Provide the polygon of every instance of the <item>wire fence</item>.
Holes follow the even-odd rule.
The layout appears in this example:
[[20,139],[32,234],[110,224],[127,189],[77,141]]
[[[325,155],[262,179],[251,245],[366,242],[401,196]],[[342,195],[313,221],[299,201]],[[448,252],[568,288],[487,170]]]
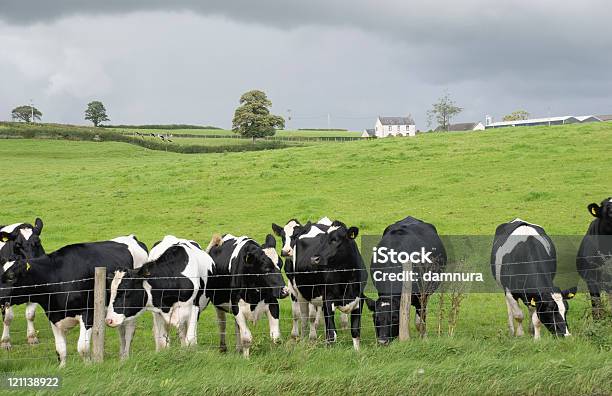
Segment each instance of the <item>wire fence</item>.
[[[0,355],[5,362],[47,361],[56,359],[55,341],[47,317],[73,317],[80,314],[84,323],[89,323],[94,314],[94,278],[89,277],[77,280],[0,288],[3,303],[4,331],[9,327],[11,348],[2,350]],[[412,338],[424,336],[433,337],[503,337],[507,332],[507,320],[511,316],[529,322],[531,314],[519,315],[508,306],[508,312],[503,308],[509,303],[500,287],[497,293],[470,293],[470,284],[465,282],[439,282],[439,286],[427,293],[413,293],[412,319],[410,325]],[[263,282],[258,287],[226,288],[207,287],[204,294],[214,300],[217,294],[237,294],[249,296],[250,310],[244,318],[252,337],[252,349],[258,354],[274,343],[276,336],[271,327],[279,326],[281,343],[296,342],[310,342],[311,326],[316,326],[316,343],[325,343],[325,321],[320,304],[310,313],[292,312],[300,306],[292,297],[276,300],[270,297],[279,286],[265,286],[266,276],[275,274],[248,273],[239,275],[223,274],[209,275],[207,281],[209,285],[225,277],[256,278]],[[114,302],[115,307],[119,305],[125,310],[135,309],[142,312],[135,320],[135,332],[131,349],[131,355],[155,349],[156,344],[181,345],[186,333],[185,324],[175,327],[180,315],[176,303],[197,297],[194,287],[163,287],[163,282],[187,279],[183,276],[167,276],[123,279],[136,281],[136,287],[121,289],[122,293]],[[320,294],[327,295],[336,308],[349,304],[364,286],[364,282],[355,276],[357,271],[369,272],[363,269],[337,269],[316,271],[298,271],[288,274],[292,280],[304,276],[319,279],[332,275],[341,279],[333,282],[297,283],[301,296],[316,301]],[[375,309],[375,315],[363,300],[360,328],[361,345],[368,346],[378,345],[381,334],[387,334],[392,338],[397,336],[399,295],[382,297]],[[224,301],[215,307],[211,303],[201,311],[197,323],[197,348],[219,349],[220,345],[219,324],[220,316],[215,313],[217,308],[227,312],[227,346],[229,351],[237,347],[232,309]],[[582,293],[569,312],[568,322],[573,334],[579,334],[588,324],[591,307],[588,294]],[[351,318],[335,309],[336,344],[351,345]],[[36,318],[32,320],[38,342],[30,346],[23,306],[11,307],[12,301],[37,303]],[[121,343],[118,332],[107,327],[104,349],[104,358],[117,358]],[[74,330],[67,332],[68,354],[71,360],[78,359],[77,346],[79,338],[83,337],[80,321],[72,321]],[[150,311],[161,311],[173,322],[155,330]],[[552,276],[556,274],[547,272],[535,273],[513,273],[525,281],[534,275]],[[114,274],[108,273],[104,286],[108,300],[111,295],[111,284]],[[276,319],[262,301],[272,305],[278,302],[279,313]],[[540,299],[538,303],[557,303],[549,294]],[[530,312],[530,301],[523,301],[524,305],[517,305],[522,311]],[[379,298],[375,292],[366,291],[365,296],[375,301]],[[13,309],[13,319],[6,323],[6,309]],[[296,325],[302,341],[294,340]],[[530,262],[522,261],[503,265],[522,265]],[[140,293],[140,299],[130,297],[131,292]],[[556,276],[573,275],[568,272],[559,272]],[[145,280],[151,288],[146,292],[143,284]],[[587,288],[580,284],[579,291],[586,292]],[[314,295],[304,295],[311,289],[315,290]],[[193,280],[195,285],[200,284],[198,278]],[[76,298],[81,305],[73,305]],[[481,268],[490,269],[488,263]],[[455,268],[462,268],[455,262]]]

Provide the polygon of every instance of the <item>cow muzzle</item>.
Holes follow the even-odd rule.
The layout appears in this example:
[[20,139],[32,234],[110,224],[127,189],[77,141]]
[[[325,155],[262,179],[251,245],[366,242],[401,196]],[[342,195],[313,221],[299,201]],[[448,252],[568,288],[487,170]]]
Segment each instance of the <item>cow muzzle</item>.
[[110,327],[116,327],[120,325],[124,322],[125,319],[125,315],[121,314],[112,313],[107,315],[105,321],[106,325]]
[[319,265],[321,262],[321,257],[319,256],[315,256],[311,257],[311,264],[315,265]]

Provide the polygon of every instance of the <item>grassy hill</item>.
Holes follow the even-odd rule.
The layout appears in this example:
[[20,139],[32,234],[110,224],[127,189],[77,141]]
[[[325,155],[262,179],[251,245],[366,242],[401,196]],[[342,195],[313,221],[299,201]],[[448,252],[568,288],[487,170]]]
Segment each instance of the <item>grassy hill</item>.
[[[313,219],[326,215],[359,227],[362,234],[380,234],[387,225],[409,214],[435,224],[441,234],[492,235],[498,224],[518,216],[545,227],[550,234],[583,234],[591,219],[585,206],[610,195],[612,123],[553,127],[513,128],[463,133],[420,135],[414,138],[332,143],[270,151],[210,154],[189,156],[150,150],[122,143],[25,140],[0,140],[0,154],[6,169],[2,179],[4,205],[0,206],[1,223],[44,218],[43,242],[48,252],[71,242],[106,239],[122,234],[135,233],[149,245],[166,234],[189,237],[206,245],[214,231],[247,234],[262,242],[272,222],[282,223],[290,218]],[[141,317],[134,344],[135,355],[126,363],[118,363],[115,331],[108,330],[107,360],[101,365],[83,365],[75,355],[77,331],[71,331],[68,368],[56,370],[51,332],[42,313],[37,318],[42,344],[34,348],[26,346],[23,315],[19,312],[14,322],[14,351],[0,353],[2,372],[62,374],[65,393],[103,393],[117,391],[154,394],[214,393],[375,393],[554,394],[612,394],[612,323],[594,324],[588,317],[588,302],[582,293],[572,300],[569,321],[574,338],[556,341],[547,335],[539,343],[507,337],[505,303],[500,294],[471,294],[464,301],[454,338],[435,335],[437,304],[435,296],[430,315],[430,337],[382,348],[376,346],[369,311],[363,313],[363,351],[353,353],[349,334],[340,331],[339,344],[332,347],[288,340],[279,346],[268,346],[267,323],[260,322],[254,332],[256,343],[248,362],[231,352],[224,356],[213,350],[217,342],[214,310],[209,307],[200,319],[199,346],[192,351],[179,350],[175,337],[170,351],[154,354],[148,314]],[[289,302],[282,302],[282,335],[287,340],[290,326]],[[488,265],[483,262],[483,272],[489,273]]]

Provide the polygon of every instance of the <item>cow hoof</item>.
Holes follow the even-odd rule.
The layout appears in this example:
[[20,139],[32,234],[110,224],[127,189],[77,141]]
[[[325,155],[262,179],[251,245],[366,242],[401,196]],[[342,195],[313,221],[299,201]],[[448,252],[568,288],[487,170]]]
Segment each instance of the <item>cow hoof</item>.
[[220,345],[219,347],[219,351],[222,353],[226,353],[227,351],[227,346],[225,345]]
[[35,345],[39,344],[39,340],[36,335],[30,335],[29,337],[28,335],[27,341],[29,345]]
[[13,347],[12,346],[10,342],[11,341],[3,341],[1,342],[0,343],[0,348],[5,350],[9,350]]
[[312,341],[316,341],[317,339],[317,335],[315,334],[309,334],[309,340]]
[[272,340],[273,344],[277,345],[281,344],[281,339],[279,338],[272,338]]

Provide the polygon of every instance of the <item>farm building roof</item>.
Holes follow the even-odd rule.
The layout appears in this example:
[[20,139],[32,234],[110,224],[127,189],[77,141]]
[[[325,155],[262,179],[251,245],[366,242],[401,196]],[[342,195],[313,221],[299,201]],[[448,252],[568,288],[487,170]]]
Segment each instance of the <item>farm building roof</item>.
[[379,116],[378,118],[380,121],[382,125],[412,125],[414,124],[414,120],[410,117],[385,117]]
[[597,115],[596,117],[602,121],[612,121],[612,114],[608,114],[610,115]]
[[562,116],[558,117],[551,117],[522,120],[506,121],[494,122],[486,126],[489,127],[505,126],[524,125],[546,123],[550,122],[552,123],[561,121],[566,122],[580,122],[576,117],[570,116]]

